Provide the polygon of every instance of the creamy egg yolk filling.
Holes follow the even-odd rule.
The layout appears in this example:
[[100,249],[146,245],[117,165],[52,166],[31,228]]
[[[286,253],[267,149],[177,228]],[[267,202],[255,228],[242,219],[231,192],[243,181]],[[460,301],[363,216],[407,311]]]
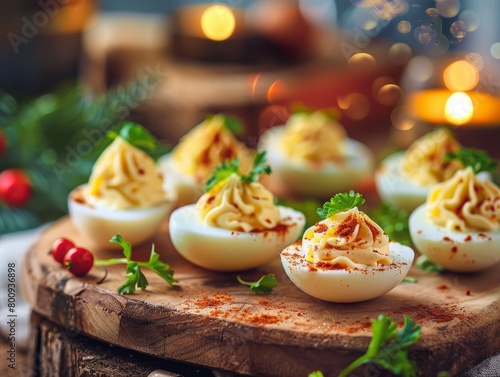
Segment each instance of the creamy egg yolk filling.
[[194,177],[199,183],[203,183],[210,175],[216,166],[220,165],[223,161],[237,157],[240,159],[240,168],[243,174],[251,170],[252,162],[252,156],[248,149],[234,137],[232,133],[225,128],[223,115],[216,115],[211,118],[204,121],[194,128],[180,140],[179,144],[172,151],[173,158],[178,169],[184,174]]
[[465,232],[466,231],[480,230],[489,231],[497,230],[500,226],[500,188],[488,179],[479,180],[471,167],[457,171],[454,176],[450,179],[433,187],[428,196],[427,201],[427,214],[429,219],[436,225],[444,227],[450,230]]
[[312,263],[325,262],[332,264],[337,264],[349,269],[363,268],[368,266],[387,265],[393,263],[389,257],[389,239],[382,229],[365,214],[356,207],[346,211],[337,213],[317,223],[305,231],[302,241],[302,247],[308,261]]
[[200,218],[204,224],[229,230],[248,232],[265,230],[274,228],[279,224],[281,217],[278,207],[274,203],[274,195],[261,184],[257,182],[248,183],[242,182],[241,178],[236,174],[232,174],[226,179],[220,182],[213,187],[198,200],[196,207],[198,209]]
[[294,160],[305,162],[316,163],[331,162],[340,163],[345,160],[344,146],[346,138],[346,133],[343,127],[337,122],[319,110],[310,114],[295,114],[290,117],[284,129],[281,140],[280,147],[286,156]]
[[409,180],[420,185],[431,185],[442,182],[447,179],[451,178],[455,172],[461,168],[461,164],[456,159],[445,163],[444,158],[448,152],[457,152],[461,147],[459,143],[454,138],[451,133],[443,129],[439,129],[423,136],[410,145],[403,157],[400,167],[401,174]]
[[125,141],[121,137],[117,137],[99,157],[95,163],[88,183],[83,190],[83,196],[87,203],[97,208],[104,208],[116,210],[150,207],[168,200],[163,189],[163,177],[159,172],[154,160],[144,152]]

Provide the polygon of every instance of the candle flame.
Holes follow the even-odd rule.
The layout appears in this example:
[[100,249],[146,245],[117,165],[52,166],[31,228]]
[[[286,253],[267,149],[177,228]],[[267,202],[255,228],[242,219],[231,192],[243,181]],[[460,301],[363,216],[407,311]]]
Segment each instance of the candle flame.
[[235,29],[235,23],[236,25],[235,17],[231,9],[224,5],[216,4],[205,9],[201,17],[201,27],[203,32],[207,38],[217,41],[222,41],[228,39],[233,33]]
[[469,95],[463,92],[454,92],[448,99],[445,106],[445,114],[446,120],[455,125],[461,125],[466,123],[472,118],[474,111],[472,100]]

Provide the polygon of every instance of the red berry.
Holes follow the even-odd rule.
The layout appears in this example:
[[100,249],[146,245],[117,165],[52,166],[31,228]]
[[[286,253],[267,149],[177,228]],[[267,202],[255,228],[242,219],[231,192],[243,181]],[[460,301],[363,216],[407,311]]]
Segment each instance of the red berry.
[[65,238],[59,238],[54,241],[54,242],[51,249],[51,254],[54,259],[58,262],[62,264],[64,262],[64,258],[67,252],[71,249],[75,247],[75,244],[71,241]]
[[0,199],[9,206],[20,207],[27,203],[30,199],[32,194],[32,186],[29,178],[25,172],[19,169],[7,169],[0,173]]
[[74,247],[69,250],[64,257],[63,262],[64,266],[75,276],[83,276],[89,272],[93,265],[94,258],[91,252],[84,248]]

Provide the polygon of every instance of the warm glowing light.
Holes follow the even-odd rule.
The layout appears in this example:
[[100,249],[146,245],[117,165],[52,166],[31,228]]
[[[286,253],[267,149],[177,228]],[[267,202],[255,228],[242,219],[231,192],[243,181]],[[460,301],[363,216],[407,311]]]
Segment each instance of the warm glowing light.
[[371,55],[367,53],[356,53],[349,58],[348,61],[349,64],[370,65],[375,65],[376,62],[374,57]]
[[472,100],[469,95],[463,92],[456,92],[451,95],[447,101],[445,107],[445,116],[448,121],[453,124],[458,125],[465,124],[472,118],[474,111]]
[[283,99],[286,95],[287,90],[283,82],[282,82],[278,80],[272,83],[269,87],[267,91],[267,98],[270,103],[274,103],[279,101]]
[[446,87],[452,91],[457,92],[461,92],[471,90],[475,88],[479,82],[479,74],[476,66],[465,60],[461,60],[453,63],[448,66],[443,73],[443,77]]
[[235,29],[235,24],[236,24],[234,15],[230,8],[220,4],[210,6],[204,11],[201,17],[201,28],[206,37],[213,40],[220,41],[228,39],[233,33]]
[[258,83],[262,75],[262,73],[257,73],[253,78],[251,84],[251,92],[252,96],[255,96]]

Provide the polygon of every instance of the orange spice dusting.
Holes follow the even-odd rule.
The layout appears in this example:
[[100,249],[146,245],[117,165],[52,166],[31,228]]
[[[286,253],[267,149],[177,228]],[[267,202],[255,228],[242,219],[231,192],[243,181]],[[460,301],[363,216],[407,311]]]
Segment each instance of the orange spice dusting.
[[463,240],[466,242],[470,242],[472,240],[472,236],[471,235],[467,235],[465,239]]
[[347,267],[343,265],[338,263],[333,263],[324,261],[320,261],[316,263],[316,268],[323,270],[347,270]]
[[272,315],[264,314],[255,314],[247,317],[245,321],[251,324],[259,326],[263,326],[276,323],[281,322],[280,318],[276,316]]
[[354,231],[358,223],[355,217],[350,214],[349,215],[349,216],[337,226],[334,234],[340,237],[345,238],[346,238],[351,235]]
[[449,290],[449,288],[446,284],[442,284],[438,286],[437,285],[437,289],[443,291]]
[[458,249],[457,250],[457,246],[453,246],[455,247],[452,247],[451,251],[453,252],[451,253],[457,253]]
[[328,226],[326,224],[320,223],[316,223],[315,226],[314,232],[317,233],[324,233],[328,230]]
[[471,295],[471,291],[468,287],[466,290],[466,295],[469,296]]

